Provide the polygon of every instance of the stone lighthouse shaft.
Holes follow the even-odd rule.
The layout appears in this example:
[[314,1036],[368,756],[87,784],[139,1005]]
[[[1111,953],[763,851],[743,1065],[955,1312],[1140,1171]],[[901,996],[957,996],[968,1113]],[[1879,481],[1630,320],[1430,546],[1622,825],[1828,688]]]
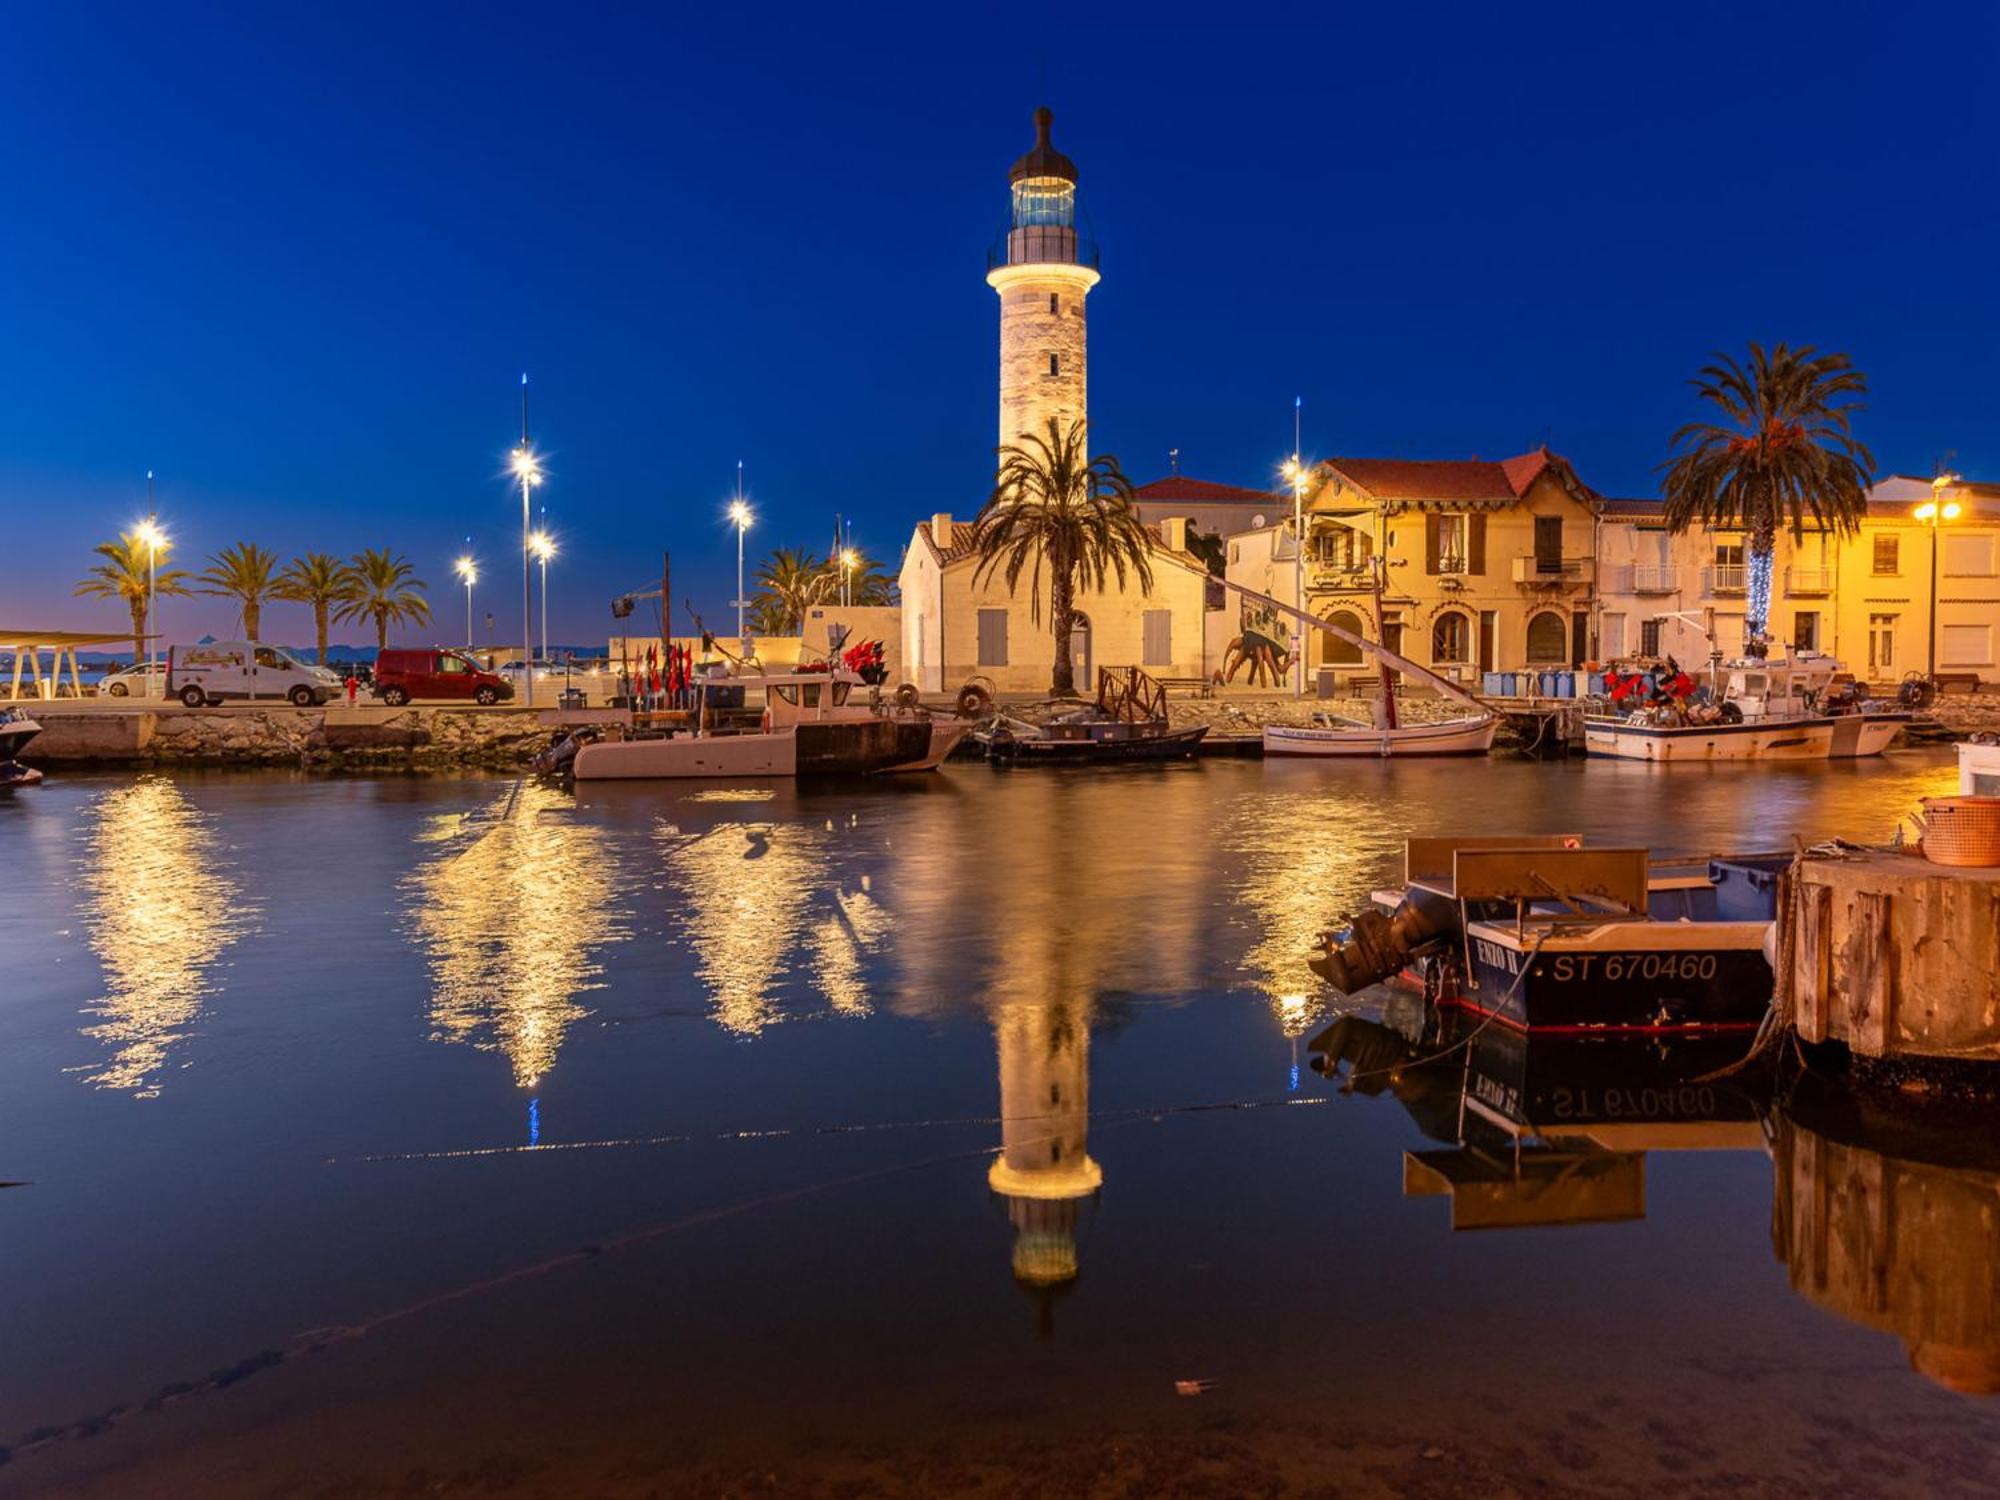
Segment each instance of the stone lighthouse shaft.
[[1001,300],[999,444],[1015,443],[1024,433],[1046,437],[1051,416],[1066,430],[1071,422],[1087,420],[1087,357],[1085,299],[1099,279],[1096,250],[1079,231],[1076,215],[1077,167],[1050,144],[1051,111],[1044,106],[1035,112],[1036,144],[1010,170],[1012,207],[1009,230],[989,257],[988,281]]

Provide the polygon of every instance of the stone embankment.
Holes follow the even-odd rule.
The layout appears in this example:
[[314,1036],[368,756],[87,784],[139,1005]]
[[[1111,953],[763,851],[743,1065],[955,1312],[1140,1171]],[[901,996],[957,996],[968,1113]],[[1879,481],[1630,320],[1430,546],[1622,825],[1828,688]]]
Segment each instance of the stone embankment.
[[533,710],[505,708],[486,710],[447,707],[294,709],[289,707],[184,709],[163,706],[151,710],[39,712],[43,730],[23,758],[41,764],[200,765],[286,765],[312,768],[435,769],[466,766],[516,768],[549,743],[555,730]]

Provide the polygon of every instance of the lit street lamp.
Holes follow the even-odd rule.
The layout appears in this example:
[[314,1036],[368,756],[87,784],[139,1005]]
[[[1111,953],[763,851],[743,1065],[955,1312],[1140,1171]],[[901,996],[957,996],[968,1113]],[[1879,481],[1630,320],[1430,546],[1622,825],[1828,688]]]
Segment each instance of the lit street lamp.
[[[1303,498],[1308,485],[1310,471],[1301,458],[1302,397],[1295,397],[1294,409],[1295,417],[1294,450],[1281,471],[1291,485],[1294,498],[1294,607],[1302,611],[1305,607],[1303,588],[1304,542],[1303,519]],[[1303,697],[1305,690],[1305,661],[1308,639],[1302,627],[1294,623],[1294,632],[1297,642],[1294,658],[1295,696]]]
[[156,594],[158,552],[167,540],[158,525],[156,514],[152,513],[153,470],[148,472],[149,517],[135,528],[135,536],[148,548],[148,584],[145,610],[147,663],[146,694],[151,697],[158,679],[154,669],[156,658]]
[[846,548],[841,551],[839,560],[842,571],[842,602],[844,607],[851,606],[851,581],[853,572],[858,564],[858,556],[854,549]]
[[525,705],[533,707],[533,677],[531,668],[533,652],[531,600],[531,490],[544,481],[544,475],[539,459],[529,444],[527,418],[527,375],[523,373],[521,383],[521,440],[510,456],[511,471],[520,482],[522,507],[523,617],[523,655]]
[[1932,482],[1933,498],[1917,506],[1914,511],[1915,519],[1929,523],[1931,534],[1929,577],[1929,607],[1927,617],[1927,678],[1935,681],[1938,633],[1937,606],[1938,531],[1941,524],[1955,519],[1961,514],[1961,505],[1943,498],[1947,489],[1959,481],[1959,475],[1941,471]]
[[551,535],[545,530],[537,530],[530,539],[530,545],[540,565],[541,583],[541,660],[546,663],[549,658],[548,627],[548,584],[547,567],[549,559],[556,554],[557,548]]
[[455,561],[455,569],[464,584],[466,598],[467,646],[468,652],[474,647],[473,622],[473,587],[477,579],[477,569],[474,559],[469,556],[462,556]]
[[728,511],[728,517],[738,531],[738,565],[737,569],[736,606],[738,633],[738,649],[741,650],[745,630],[744,539],[753,518],[751,510],[738,494],[739,498],[732,502]]

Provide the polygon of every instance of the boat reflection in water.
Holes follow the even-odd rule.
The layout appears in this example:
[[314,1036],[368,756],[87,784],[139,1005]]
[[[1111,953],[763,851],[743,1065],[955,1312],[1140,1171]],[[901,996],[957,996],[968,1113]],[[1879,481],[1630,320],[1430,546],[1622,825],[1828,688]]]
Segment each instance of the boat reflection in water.
[[1814,1086],[1808,1078],[1774,1125],[1773,1247],[1798,1295],[1835,1315],[1891,1335],[1906,1345],[1912,1369],[1949,1390],[1976,1395],[2000,1394],[2000,1149],[1987,1114],[1966,1118],[1930,1099],[1903,1115],[1892,1102]]
[[433,1037],[506,1053],[518,1087],[533,1090],[554,1066],[568,1027],[588,1013],[573,997],[602,983],[598,951],[626,936],[610,874],[618,865],[602,831],[569,817],[570,800],[552,789],[526,782],[496,797],[485,810],[437,824],[428,840],[445,846],[410,876],[412,929],[430,964]]
[[171,1048],[186,1036],[214,985],[210,977],[226,950],[247,930],[251,914],[238,886],[216,855],[206,820],[169,778],[148,776],[103,796],[94,809],[82,875],[82,919],[103,971],[107,992],[89,1011],[101,1019],[82,1033],[113,1048],[109,1062],[87,1076],[90,1084],[156,1098]]

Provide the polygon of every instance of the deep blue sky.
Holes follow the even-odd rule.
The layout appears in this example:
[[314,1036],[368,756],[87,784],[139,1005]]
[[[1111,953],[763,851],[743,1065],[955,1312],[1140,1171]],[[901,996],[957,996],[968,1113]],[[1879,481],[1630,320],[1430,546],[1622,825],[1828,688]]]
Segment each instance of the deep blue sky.
[[[1031,142],[1030,109],[1047,99],[1105,261],[1090,307],[1094,444],[1149,480],[1179,445],[1185,473],[1258,484],[1288,448],[1295,392],[1314,454],[1498,457],[1548,439],[1605,493],[1650,494],[1668,433],[1692,412],[1684,382],[1711,349],[1785,338],[1849,350],[1875,385],[1863,430],[1882,468],[1926,472],[1944,449],[1973,477],[2000,478],[1997,136],[1989,88],[2000,67],[2000,7],[1499,5],[1312,7],[1304,19],[1240,8],[935,7],[862,19],[758,7],[330,7],[12,6],[0,67],[0,624],[121,625],[120,609],[68,595],[91,546],[142,511],[148,466],[184,563],[240,537],[290,552],[391,544],[435,587],[443,638],[463,630],[448,565],[470,532],[503,637],[519,635],[514,508],[500,472],[523,368],[555,477],[543,494],[565,549],[552,574],[556,638],[601,641],[611,593],[644,582],[670,546],[680,586],[719,624],[735,556],[719,511],[740,457],[760,518],[752,544],[824,543],[838,510],[892,570],[917,516],[977,509],[994,442],[996,313],[982,254],[1005,220],[1007,165]],[[226,605],[168,602],[170,636],[227,628]],[[303,612],[280,608],[263,633],[305,640]]]

